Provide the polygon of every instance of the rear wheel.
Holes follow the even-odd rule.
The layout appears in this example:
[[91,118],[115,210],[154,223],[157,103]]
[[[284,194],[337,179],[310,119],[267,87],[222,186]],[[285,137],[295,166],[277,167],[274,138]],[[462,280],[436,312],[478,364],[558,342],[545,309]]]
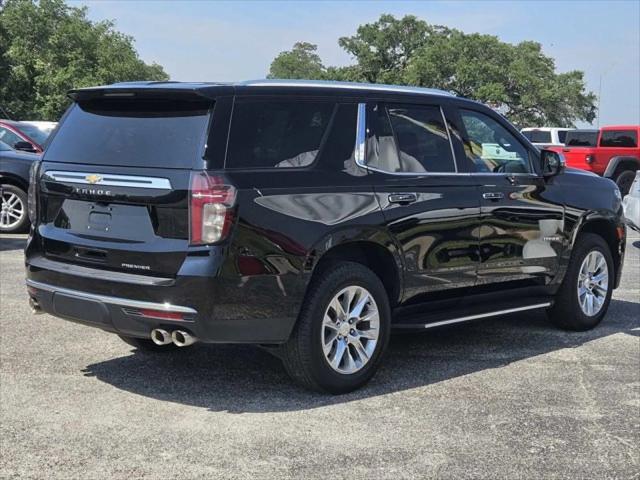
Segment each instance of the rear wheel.
[[599,324],[606,313],[611,299],[614,277],[614,273],[612,257],[607,243],[598,235],[588,233],[580,236],[569,264],[563,283],[558,292],[553,306],[549,311],[549,315],[552,321],[562,328],[579,331],[589,330]]
[[635,171],[631,170],[624,170],[616,176],[615,181],[623,197],[629,193],[632,184],[635,178]]
[[152,340],[134,337],[130,337],[119,335],[119,338],[123,340],[127,344],[136,348],[143,351],[154,352],[166,352],[175,350],[179,347],[172,343],[164,345],[159,345],[155,344]]
[[378,368],[389,339],[390,323],[389,301],[382,282],[372,271],[357,263],[345,262],[325,270],[312,284],[306,297],[295,329],[289,341],[283,347],[282,358],[286,369],[294,380],[309,389],[337,394],[352,391],[362,386],[370,380]]
[[5,233],[17,233],[26,230],[29,222],[27,211],[27,195],[23,190],[13,185],[3,185],[0,187],[2,191],[0,210],[0,232]]

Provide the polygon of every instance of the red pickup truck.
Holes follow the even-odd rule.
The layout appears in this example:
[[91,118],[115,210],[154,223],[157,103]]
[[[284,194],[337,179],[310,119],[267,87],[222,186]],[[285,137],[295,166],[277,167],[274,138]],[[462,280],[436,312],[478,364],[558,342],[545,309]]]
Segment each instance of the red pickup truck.
[[640,169],[640,149],[638,143],[640,135],[640,126],[609,126],[596,130],[574,130],[567,133],[564,147],[560,146],[547,147],[550,149],[563,153],[567,166],[590,171],[613,180],[618,186],[623,196],[627,194],[634,180],[636,171]]

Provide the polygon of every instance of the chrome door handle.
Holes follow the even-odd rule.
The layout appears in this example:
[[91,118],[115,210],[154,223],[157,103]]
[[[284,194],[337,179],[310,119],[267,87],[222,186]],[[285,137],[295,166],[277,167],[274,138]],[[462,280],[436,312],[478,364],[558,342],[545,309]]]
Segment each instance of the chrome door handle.
[[390,203],[405,204],[409,204],[417,201],[417,195],[414,193],[397,193],[388,195],[388,200]]
[[499,200],[504,198],[504,193],[500,192],[487,192],[482,194],[482,195],[484,199],[493,200]]

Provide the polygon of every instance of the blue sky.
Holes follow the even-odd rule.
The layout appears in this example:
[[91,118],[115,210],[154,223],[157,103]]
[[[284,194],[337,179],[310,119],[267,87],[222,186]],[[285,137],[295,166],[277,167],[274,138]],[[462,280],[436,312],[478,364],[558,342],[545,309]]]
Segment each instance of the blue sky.
[[134,37],[142,59],[161,63],[173,80],[244,80],[264,77],[273,58],[281,51],[290,49],[297,40],[316,43],[325,65],[347,65],[352,59],[336,44],[339,37],[354,34],[358,25],[374,21],[384,12],[398,16],[413,14],[428,22],[458,28],[464,31],[492,34],[507,42],[515,43],[525,40],[533,40],[541,43],[546,54],[555,58],[558,71],[578,69],[585,71],[588,87],[597,94],[602,81],[600,124],[640,123],[640,0],[616,1],[422,1],[356,1],[350,2],[328,1],[228,1],[71,1],[72,6],[87,5],[91,20],[113,19],[119,30]]

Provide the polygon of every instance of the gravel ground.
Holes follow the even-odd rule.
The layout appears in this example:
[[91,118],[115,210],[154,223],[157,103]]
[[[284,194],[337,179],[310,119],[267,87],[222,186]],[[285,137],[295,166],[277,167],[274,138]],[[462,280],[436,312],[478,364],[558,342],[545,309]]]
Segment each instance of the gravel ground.
[[622,286],[615,293],[607,318],[595,331],[569,334],[550,327],[543,312],[523,313],[425,333],[393,337],[382,371],[366,389],[336,398],[308,393],[291,384],[279,362],[263,351],[247,346],[196,346],[173,353],[157,355],[137,353],[113,335],[44,315],[32,316],[27,306],[21,251],[25,237],[2,236],[0,244],[0,478],[268,478],[408,478],[425,477],[524,478],[640,478],[640,237],[631,233]]

